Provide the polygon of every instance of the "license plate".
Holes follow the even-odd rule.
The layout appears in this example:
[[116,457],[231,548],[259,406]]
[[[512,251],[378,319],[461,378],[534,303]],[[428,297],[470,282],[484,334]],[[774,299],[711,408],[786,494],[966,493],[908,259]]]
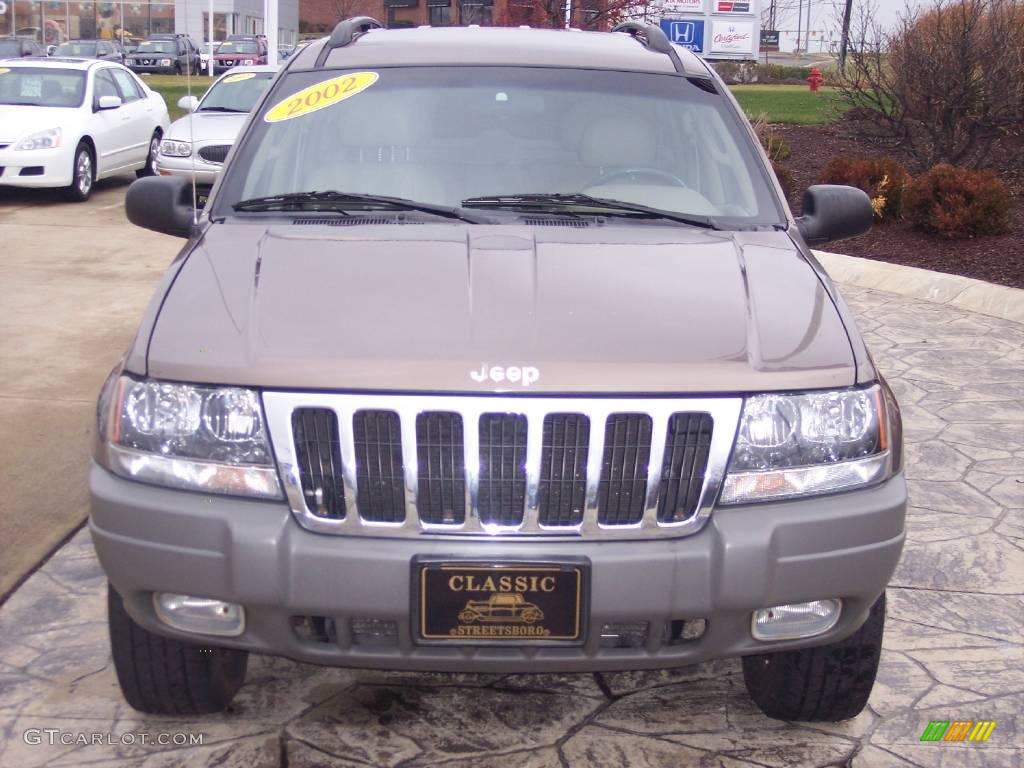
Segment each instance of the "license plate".
[[515,562],[495,563],[417,562],[419,588],[417,604],[420,641],[469,644],[582,643],[586,604],[586,563],[531,563]]

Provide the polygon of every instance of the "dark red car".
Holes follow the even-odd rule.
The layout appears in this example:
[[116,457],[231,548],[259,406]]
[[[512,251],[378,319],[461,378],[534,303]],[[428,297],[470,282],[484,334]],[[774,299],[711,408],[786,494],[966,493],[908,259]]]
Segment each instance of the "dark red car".
[[268,63],[267,46],[264,38],[253,37],[242,39],[230,39],[221,43],[214,52],[214,75],[221,74],[237,66],[246,66]]

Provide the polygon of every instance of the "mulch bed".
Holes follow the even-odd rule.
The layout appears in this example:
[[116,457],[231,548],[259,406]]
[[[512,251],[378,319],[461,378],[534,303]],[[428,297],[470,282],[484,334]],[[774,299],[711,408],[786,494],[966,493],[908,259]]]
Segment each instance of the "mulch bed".
[[[1018,146],[998,155],[1009,161],[998,170],[1014,194],[1015,210],[1011,231],[1006,235],[950,241],[917,231],[906,221],[876,226],[865,236],[828,245],[828,249],[841,253],[964,276],[1024,289],[1024,147]],[[912,174],[921,170],[899,151],[881,145],[858,132],[856,124],[849,121],[830,126],[773,126],[773,132],[784,137],[792,147],[792,156],[782,163],[793,174],[798,192],[792,202],[794,215],[799,215],[801,190],[815,183],[827,162],[836,155],[868,158],[886,156],[896,157],[906,164]]]

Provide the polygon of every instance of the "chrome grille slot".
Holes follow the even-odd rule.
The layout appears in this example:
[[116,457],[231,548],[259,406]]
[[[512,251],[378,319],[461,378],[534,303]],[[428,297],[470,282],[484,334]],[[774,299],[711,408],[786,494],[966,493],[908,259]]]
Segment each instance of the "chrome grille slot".
[[673,415],[669,422],[662,470],[657,519],[660,523],[681,521],[695,513],[710,451],[712,424],[709,414],[681,413]]
[[482,523],[506,526],[514,526],[522,523],[526,490],[527,421],[526,415],[486,413],[479,418],[479,446],[480,460],[478,490],[479,517]]
[[405,517],[405,489],[399,416],[394,411],[378,410],[360,410],[353,415],[353,439],[356,461],[356,502],[358,511],[363,520],[385,523],[401,523]]
[[332,519],[345,518],[345,503],[337,416],[332,410],[324,408],[301,408],[292,413],[292,427],[295,437],[295,447],[301,469],[301,487],[307,508],[316,516]]
[[607,416],[598,503],[598,522],[605,526],[632,525],[640,522],[644,513],[651,446],[652,418],[646,414],[621,413]]
[[732,447],[742,404],[740,397],[599,397],[399,395],[263,392],[269,431],[289,505],[303,527],[320,532],[361,536],[533,538],[634,539],[690,535],[702,527],[711,513]]
[[543,442],[539,491],[539,524],[547,526],[575,526],[582,522],[586,499],[586,465],[590,431],[588,418],[581,414],[547,414],[543,423]]
[[440,524],[459,524],[465,521],[465,489],[463,423],[460,413],[444,412],[419,413],[416,419],[418,474],[417,506],[420,519],[427,523]]

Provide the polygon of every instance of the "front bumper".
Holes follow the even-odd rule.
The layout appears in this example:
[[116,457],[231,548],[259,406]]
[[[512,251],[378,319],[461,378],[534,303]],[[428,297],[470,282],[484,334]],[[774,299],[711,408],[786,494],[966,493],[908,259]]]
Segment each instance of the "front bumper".
[[[156,170],[158,174],[163,175],[179,176],[192,180],[193,176],[197,185],[208,187],[212,186],[223,167],[223,164],[214,164],[208,163],[197,156],[191,157],[170,157],[159,154],[156,161]],[[194,156],[202,145],[198,145],[193,148]],[[209,142],[213,143],[225,143],[223,142]]]
[[[99,559],[134,620],[153,632],[201,643],[205,638],[171,630],[156,619],[150,596],[156,591],[211,597],[245,605],[246,629],[240,637],[212,639],[216,645],[252,650],[319,664],[386,669],[465,672],[542,672],[669,668],[717,658],[829,643],[849,635],[859,627],[896,567],[903,546],[906,487],[902,475],[872,489],[807,500],[718,509],[702,531],[687,538],[644,541],[528,541],[367,539],[311,533],[298,525],[284,502],[254,501],[175,491],[123,480],[94,464],[90,477],[91,505],[90,528]],[[529,558],[548,561],[585,557],[591,562],[587,642],[576,647],[446,647],[419,645],[413,640],[411,562],[417,556],[497,560]],[[758,642],[751,637],[751,612],[759,608],[831,597],[843,598],[843,612],[837,624],[825,634],[802,641]],[[642,648],[604,648],[599,645],[602,624],[649,622],[648,640]],[[398,628],[393,647],[361,646],[348,630],[352,619],[394,620]],[[336,643],[301,639],[292,629],[292,616],[333,617],[338,628]],[[662,627],[680,619],[706,619],[706,632],[698,639],[674,645],[663,642]]]
[[170,65],[152,64],[149,65],[136,62],[128,62],[127,65],[135,74],[177,74],[176,60],[171,60]]
[[0,151],[0,185],[34,188],[48,188],[69,186],[72,181],[74,146],[70,146],[66,143],[54,149],[44,149],[16,151],[12,148]]

